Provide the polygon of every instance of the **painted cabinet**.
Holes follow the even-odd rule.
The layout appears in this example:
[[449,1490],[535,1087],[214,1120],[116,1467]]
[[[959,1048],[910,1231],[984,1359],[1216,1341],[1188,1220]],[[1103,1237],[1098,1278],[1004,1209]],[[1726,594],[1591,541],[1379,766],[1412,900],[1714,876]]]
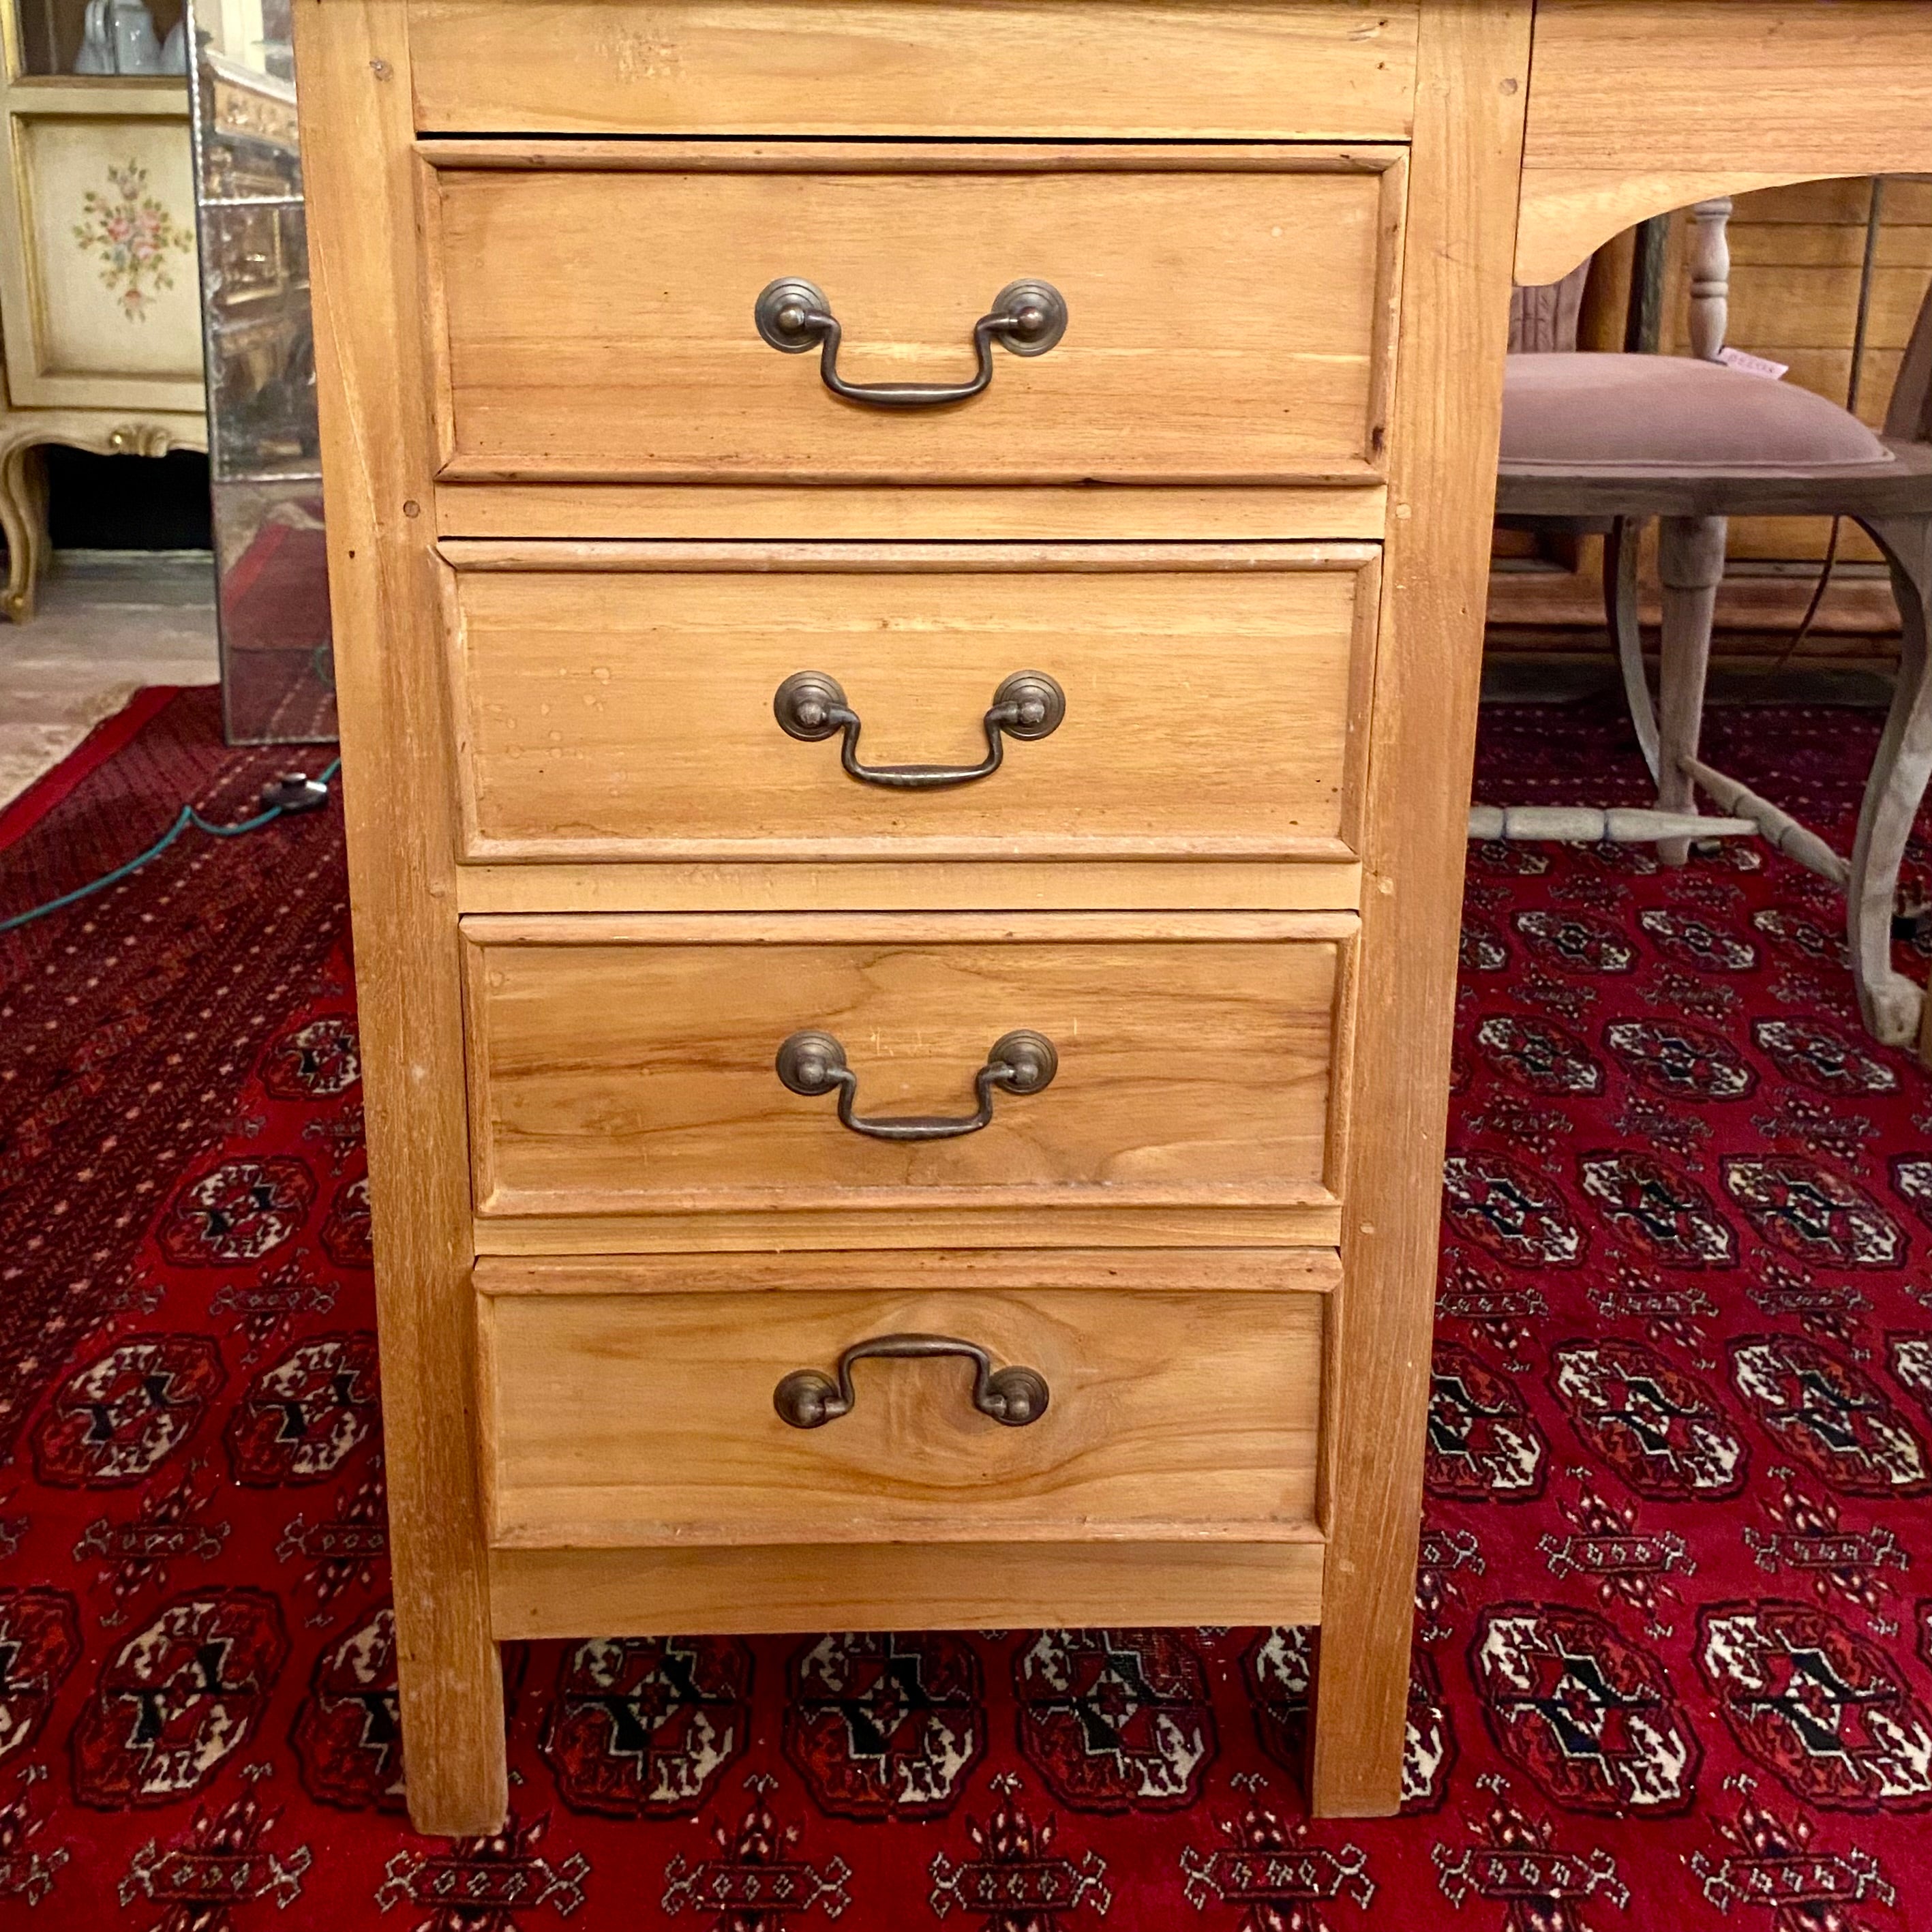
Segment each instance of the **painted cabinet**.
[[[46,548],[45,498],[38,451],[52,442],[117,454],[158,456],[176,447],[206,448],[206,432],[187,82],[184,75],[75,72],[87,60],[86,0],[8,0],[0,12],[5,53],[0,105],[5,176],[0,202],[0,341],[4,343],[4,396],[0,399],[0,524],[8,549],[5,612],[16,622],[30,614]],[[179,21],[180,0],[157,0],[152,12],[158,41]]]

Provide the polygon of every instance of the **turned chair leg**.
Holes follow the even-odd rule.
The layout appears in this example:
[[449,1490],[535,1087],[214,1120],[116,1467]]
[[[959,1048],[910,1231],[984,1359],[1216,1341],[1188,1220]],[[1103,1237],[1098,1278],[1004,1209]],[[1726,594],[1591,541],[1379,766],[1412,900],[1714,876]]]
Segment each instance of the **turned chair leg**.
[[[1695,814],[1698,808],[1694,783],[1683,769],[1683,761],[1698,754],[1718,586],[1723,577],[1728,526],[1723,518],[1666,518],[1660,522],[1659,566],[1662,589],[1657,802],[1659,810]],[[1677,838],[1659,841],[1658,855],[1665,864],[1681,866],[1688,859],[1690,841]]]
[[[1932,774],[1932,652],[1928,652],[1928,608],[1932,607],[1932,518],[1911,516],[1867,520],[1864,525],[1886,555],[1901,622],[1901,650],[1894,700],[1870,774],[1860,814],[1847,892],[1848,937],[1859,1005],[1865,1024],[1876,1039],[1894,1046],[1918,1044],[1922,1058],[1932,1066],[1932,1019],[1923,991],[1892,967],[1892,921],[1904,848]],[[1928,1022],[1926,1037],[1919,1040],[1922,1016]]]

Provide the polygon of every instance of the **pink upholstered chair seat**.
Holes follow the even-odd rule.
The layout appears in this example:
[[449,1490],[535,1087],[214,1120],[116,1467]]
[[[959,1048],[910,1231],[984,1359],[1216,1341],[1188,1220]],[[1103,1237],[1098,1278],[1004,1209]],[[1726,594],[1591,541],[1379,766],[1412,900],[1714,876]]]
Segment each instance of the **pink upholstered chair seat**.
[[[1638,738],[1657,785],[1658,855],[1668,864],[1686,860],[1699,823],[1698,793],[1754,825],[1784,854],[1844,890],[1853,976],[1862,1018],[1879,1039],[1895,1046],[1918,1040],[1926,993],[1894,962],[1894,911],[1906,843],[1932,777],[1932,291],[1922,301],[1894,383],[1881,436],[1838,406],[1796,385],[1748,374],[1714,359],[1727,318],[1729,200],[1716,197],[1690,210],[1688,262],[1693,357],[1574,351],[1587,266],[1559,286],[1517,291],[1513,305],[1496,504],[1505,525],[1567,538],[1601,534],[1605,609]],[[1888,564],[1903,628],[1898,682],[1849,857],[1700,756],[1706,680],[1730,518],[1761,516],[1850,518],[1876,542]],[[1658,698],[1652,695],[1640,610],[1641,533],[1657,521]],[[1654,287],[1643,278],[1626,321],[1632,341],[1652,339]],[[1932,1065],[1932,1030],[1921,1048]]]
[[1598,467],[1622,473],[1756,475],[1868,467],[1895,460],[1878,436],[1842,408],[1804,388],[1690,358],[1635,354],[1552,352],[1511,355],[1507,361],[1501,460],[1507,470],[1576,471]]

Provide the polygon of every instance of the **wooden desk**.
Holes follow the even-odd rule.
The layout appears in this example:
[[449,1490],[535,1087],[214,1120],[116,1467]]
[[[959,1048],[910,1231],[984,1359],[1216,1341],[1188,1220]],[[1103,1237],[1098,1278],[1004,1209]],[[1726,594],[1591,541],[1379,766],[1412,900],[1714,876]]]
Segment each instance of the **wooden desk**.
[[[977,1624],[1317,1622],[1324,1628],[1310,1778],[1321,1813],[1388,1813],[1399,1796],[1460,898],[1510,282],[1556,276],[1622,224],[1706,194],[1811,176],[1932,166],[1932,6],[1802,0],[1288,0],[1262,8],[1210,0],[297,0],[412,1816],[429,1831],[484,1831],[505,1809],[499,1640],[596,1632]],[[982,306],[984,393],[938,408],[840,400],[820,379],[824,302],[838,316],[842,381],[958,382]],[[913,1330],[983,1351],[851,1364]],[[936,789],[884,772],[918,759],[956,768]],[[785,298],[755,323],[760,290],[786,276],[820,285]]]

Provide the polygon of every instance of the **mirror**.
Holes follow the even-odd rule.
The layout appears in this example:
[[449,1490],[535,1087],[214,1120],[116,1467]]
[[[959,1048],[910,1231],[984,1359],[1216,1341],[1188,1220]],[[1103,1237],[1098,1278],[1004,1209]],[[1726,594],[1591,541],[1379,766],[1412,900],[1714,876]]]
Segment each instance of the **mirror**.
[[336,729],[304,217],[288,0],[188,0],[187,41],[194,49],[191,104],[225,724],[230,742],[302,742],[332,740]]

